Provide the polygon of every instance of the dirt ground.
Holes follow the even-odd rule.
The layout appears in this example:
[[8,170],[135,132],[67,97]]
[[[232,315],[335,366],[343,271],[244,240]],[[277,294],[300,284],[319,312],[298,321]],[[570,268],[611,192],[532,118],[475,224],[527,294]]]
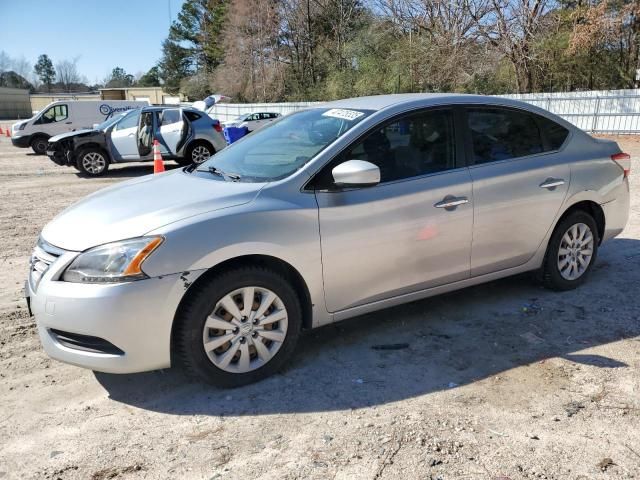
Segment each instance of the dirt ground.
[[[41,227],[65,206],[106,185],[150,172],[151,165],[119,167],[101,180],[79,178],[75,171],[11,146],[7,138],[1,138],[0,153],[0,479],[215,479],[219,478],[312,479],[640,479],[640,167],[632,173],[632,214],[626,231],[603,247],[589,283],[574,292],[554,293],[538,287],[524,275],[360,317],[305,335],[288,370],[259,384],[232,390],[220,390],[187,381],[179,371],[169,370],[122,376],[95,373],[50,360],[43,352],[21,293],[29,256]],[[622,147],[640,159],[640,138],[620,137]],[[371,346],[407,342],[408,348],[384,351]]]

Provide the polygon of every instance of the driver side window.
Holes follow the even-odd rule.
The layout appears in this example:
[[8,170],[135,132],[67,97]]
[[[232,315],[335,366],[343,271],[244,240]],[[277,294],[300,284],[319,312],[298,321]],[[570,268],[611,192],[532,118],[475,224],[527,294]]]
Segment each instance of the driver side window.
[[433,109],[409,114],[381,124],[368,132],[363,138],[355,143],[324,167],[312,183],[316,189],[325,190],[335,188],[331,170],[340,163],[350,160],[363,160],[377,165],[380,169],[381,183],[400,180],[443,171],[456,168],[456,158],[453,113],[448,109]]
[[138,126],[139,117],[139,113],[133,113],[126,116],[116,124],[115,130],[121,130],[136,127]]
[[433,173],[455,168],[455,144],[452,113],[450,110],[431,110],[401,117],[373,130],[361,141],[356,144],[347,151],[344,160],[351,160],[355,159],[367,161],[380,167],[381,183]]
[[46,124],[59,122],[68,119],[68,109],[67,105],[57,105],[50,108],[43,114],[41,118],[41,122]]

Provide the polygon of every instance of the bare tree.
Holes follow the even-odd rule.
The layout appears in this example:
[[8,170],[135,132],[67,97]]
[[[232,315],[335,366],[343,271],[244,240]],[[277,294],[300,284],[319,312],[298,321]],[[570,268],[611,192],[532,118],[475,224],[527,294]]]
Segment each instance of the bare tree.
[[520,93],[530,92],[533,87],[533,76],[536,63],[535,51],[533,47],[535,42],[543,31],[543,20],[548,13],[557,3],[553,0],[492,0],[493,7],[489,15],[483,20],[478,22],[478,29],[486,38],[506,56],[511,63],[515,72],[517,88]]
[[82,80],[77,68],[79,57],[75,57],[71,59],[62,60],[56,63],[57,80],[62,84],[66,92],[70,92],[74,84],[79,84]]
[[10,56],[3,50],[4,51],[0,51],[0,73],[5,72],[11,70],[12,66],[12,60]]

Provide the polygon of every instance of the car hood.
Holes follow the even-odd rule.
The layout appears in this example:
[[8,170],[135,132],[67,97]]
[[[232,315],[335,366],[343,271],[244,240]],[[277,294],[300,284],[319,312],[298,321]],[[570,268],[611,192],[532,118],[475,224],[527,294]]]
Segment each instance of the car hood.
[[251,183],[229,182],[192,175],[180,169],[157,175],[149,175],[115,185],[94,193],[68,208],[55,217],[42,231],[42,238],[49,243],[63,249],[75,251],[82,251],[94,246],[118,240],[137,237],[168,224],[196,215],[251,202],[266,183]]
[[99,130],[89,129],[82,129],[60,134],[50,137],[48,141],[53,143],[59,141],[63,139],[72,137],[77,136],[83,136],[91,134],[99,133]]

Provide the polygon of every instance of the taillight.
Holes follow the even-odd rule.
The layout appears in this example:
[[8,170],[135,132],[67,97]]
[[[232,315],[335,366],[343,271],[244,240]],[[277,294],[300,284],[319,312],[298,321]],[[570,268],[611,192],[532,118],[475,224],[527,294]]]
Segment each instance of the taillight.
[[219,123],[215,123],[213,126],[213,127],[217,132],[222,133],[223,131],[222,127]]
[[628,177],[630,173],[631,165],[631,156],[623,152],[612,155],[611,158],[614,161],[623,169],[624,173],[624,177]]

